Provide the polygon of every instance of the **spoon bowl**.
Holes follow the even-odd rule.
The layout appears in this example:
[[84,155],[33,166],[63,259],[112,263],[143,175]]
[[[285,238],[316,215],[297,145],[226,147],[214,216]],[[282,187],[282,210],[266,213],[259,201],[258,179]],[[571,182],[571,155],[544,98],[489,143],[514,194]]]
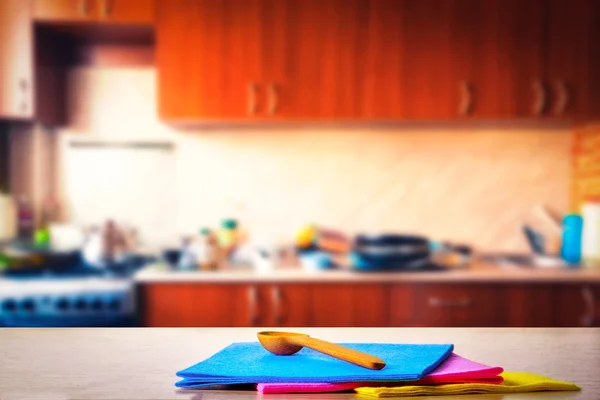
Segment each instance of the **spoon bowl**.
[[304,337],[309,337],[308,335],[299,333],[285,332],[264,331],[257,334],[259,341],[264,348],[271,353],[277,355],[291,355],[296,353],[304,347],[303,345],[294,343],[293,338]]
[[370,369],[379,370],[386,366],[384,361],[375,356],[346,347],[311,337],[305,334],[288,332],[268,331],[264,331],[257,334],[258,339],[262,346],[268,351],[273,354],[283,356],[295,354],[305,346],[311,349],[344,361]]

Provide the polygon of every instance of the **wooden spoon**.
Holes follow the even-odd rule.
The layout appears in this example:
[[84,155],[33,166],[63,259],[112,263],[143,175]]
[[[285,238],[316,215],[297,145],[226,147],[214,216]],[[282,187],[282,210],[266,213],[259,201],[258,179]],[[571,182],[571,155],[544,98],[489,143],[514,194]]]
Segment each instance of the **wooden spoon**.
[[344,361],[370,369],[379,370],[386,366],[384,361],[372,355],[325,341],[311,337],[305,334],[286,332],[264,331],[257,334],[259,342],[268,351],[276,355],[291,355],[299,351],[305,346],[314,350]]

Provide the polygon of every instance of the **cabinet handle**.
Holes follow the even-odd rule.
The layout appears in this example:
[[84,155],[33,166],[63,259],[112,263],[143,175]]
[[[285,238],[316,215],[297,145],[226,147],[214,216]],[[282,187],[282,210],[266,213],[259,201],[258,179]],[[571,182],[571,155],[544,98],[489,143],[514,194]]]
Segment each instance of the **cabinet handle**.
[[582,295],[584,302],[586,311],[581,319],[582,324],[584,327],[588,327],[593,326],[595,319],[595,303],[594,294],[591,288],[585,285],[582,289]]
[[258,85],[254,82],[250,82],[248,86],[248,114],[251,115],[256,115],[257,111],[257,97]]
[[543,81],[539,79],[533,82],[533,89],[535,97],[533,109],[533,113],[535,116],[539,116],[543,114],[546,108],[547,101],[547,97],[546,88]]
[[470,306],[472,302],[471,298],[466,298],[454,300],[452,299],[442,299],[438,297],[429,297],[428,302],[429,306],[433,307],[452,308],[462,308]]
[[464,81],[459,84],[461,100],[459,107],[459,115],[465,116],[471,113],[472,107],[472,86],[469,81]]
[[250,286],[248,289],[249,311],[250,319],[250,326],[257,326],[259,322],[259,317],[258,306],[259,298],[258,290],[256,286]]
[[277,87],[275,83],[271,83],[269,86],[269,104],[268,111],[269,115],[274,115],[277,111],[278,100],[278,96]]
[[104,0],[102,1],[101,14],[103,18],[107,18],[111,13],[111,4],[110,0]]
[[284,320],[282,302],[283,304],[283,297],[280,289],[277,285],[272,288],[273,301],[274,305],[275,325],[279,326],[283,324]]
[[565,111],[569,105],[570,95],[566,82],[562,80],[560,80],[555,83],[555,87],[558,94],[558,99],[554,110],[557,115],[562,115]]
[[79,13],[83,16],[87,16],[89,11],[88,2],[88,0],[79,0]]

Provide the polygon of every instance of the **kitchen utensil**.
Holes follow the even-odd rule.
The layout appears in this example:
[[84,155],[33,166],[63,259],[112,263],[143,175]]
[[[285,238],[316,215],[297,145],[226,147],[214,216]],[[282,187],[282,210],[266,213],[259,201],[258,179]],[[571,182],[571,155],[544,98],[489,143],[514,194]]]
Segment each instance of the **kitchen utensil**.
[[543,236],[528,225],[522,225],[522,229],[526,237],[531,249],[533,253],[540,255],[545,255],[545,241]]
[[391,234],[385,234],[381,235],[359,235],[355,238],[352,251],[350,257],[353,267],[359,270],[416,270],[431,264],[430,255],[430,248],[428,239],[420,236]]
[[380,370],[386,366],[385,362],[377,357],[355,350],[332,343],[311,337],[305,334],[286,332],[264,331],[257,334],[259,341],[264,348],[275,355],[291,355],[300,351],[304,346],[314,350],[344,361],[370,369]]

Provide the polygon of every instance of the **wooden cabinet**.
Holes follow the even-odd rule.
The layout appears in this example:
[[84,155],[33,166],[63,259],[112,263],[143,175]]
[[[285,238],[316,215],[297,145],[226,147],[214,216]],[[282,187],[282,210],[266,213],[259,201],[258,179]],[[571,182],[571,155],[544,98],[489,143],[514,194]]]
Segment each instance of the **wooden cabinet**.
[[208,0],[170,0],[158,2],[157,21],[156,63],[158,68],[159,114],[163,119],[174,121],[213,120],[239,120],[256,118],[265,111],[265,87],[261,85],[262,73],[260,29],[261,25],[261,3],[257,0],[212,1]]
[[600,285],[573,283],[566,284],[546,283],[420,283],[416,282],[398,283],[314,283],[301,284],[285,283],[259,283],[253,284],[231,283],[162,283],[141,285],[140,292],[145,326],[160,327],[212,327],[234,326],[239,327],[496,327],[573,327],[600,326]]
[[58,23],[91,22],[121,23],[132,24],[152,24],[154,20],[154,0],[33,0],[34,8],[34,19],[39,22]]
[[33,43],[31,23],[31,10],[28,3],[21,0],[0,0],[0,118],[13,119],[31,119],[34,113],[33,90]]
[[502,300],[499,295],[499,289],[493,285],[477,284],[413,284],[408,290],[404,285],[392,289],[394,298],[392,314],[392,326],[427,326],[438,327],[451,326],[455,327],[474,326],[502,326],[501,314]]
[[576,1],[560,0],[550,0],[545,3],[547,34],[546,46],[544,50],[544,73],[551,101],[547,114],[558,117],[566,116],[579,118],[592,113],[591,105],[592,95],[590,83],[594,70],[600,65],[591,63],[590,56],[594,40],[593,31],[593,0],[580,0]]
[[265,0],[265,11],[263,15],[264,31],[262,45],[264,49],[264,89],[266,93],[266,116],[271,119],[354,119],[359,117],[359,75],[360,63],[358,59],[360,41],[364,33],[362,18],[366,7],[364,1],[356,0]]
[[154,327],[226,327],[235,325],[235,311],[242,287],[231,285],[224,285],[184,284],[175,283],[169,284],[144,285],[141,292],[144,311],[143,322],[145,326]]
[[389,294],[387,286],[382,284],[313,284],[312,289],[312,297],[310,305],[312,313],[312,326],[321,327],[367,327],[388,326]]
[[600,61],[600,50],[593,40],[600,11],[592,0],[571,1],[563,0],[345,0],[233,0],[224,2],[205,0],[158,0],[157,59],[159,78],[159,110],[162,118],[170,121],[339,120],[444,120],[459,118],[497,119],[591,116],[597,94],[594,82],[600,83],[596,67]]
[[573,285],[562,285],[556,288],[554,303],[554,326],[563,327],[600,327],[600,285],[582,284],[575,284]]

